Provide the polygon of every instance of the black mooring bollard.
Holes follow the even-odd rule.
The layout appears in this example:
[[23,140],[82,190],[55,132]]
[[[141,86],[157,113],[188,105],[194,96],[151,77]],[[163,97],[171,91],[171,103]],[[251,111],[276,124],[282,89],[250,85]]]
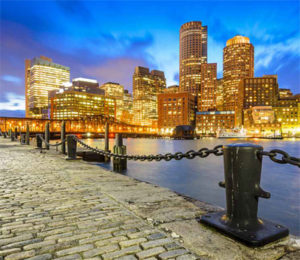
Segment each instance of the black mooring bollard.
[[5,138],[7,138],[7,133],[5,131],[3,134],[4,139]]
[[10,130],[10,135],[11,141],[14,141],[15,140],[15,136],[11,128]]
[[19,139],[18,138],[18,131],[17,127],[15,127],[14,136],[15,136],[15,140]]
[[[109,124],[107,121],[105,124],[105,149],[103,149],[107,152],[111,151],[109,149]],[[106,156],[104,156],[104,161],[106,162],[110,162],[110,157]]]
[[[61,141],[63,141],[66,137],[66,125],[64,120],[61,125]],[[62,154],[66,154],[66,146],[64,141],[61,146],[61,150]]]
[[30,143],[30,133],[29,124],[27,121],[26,128],[26,132],[25,141],[26,145],[29,145]]
[[65,159],[70,160],[75,160],[77,157],[77,153],[76,155],[77,149],[77,142],[72,135],[68,135],[67,138],[67,156],[69,156]]
[[9,129],[8,132],[8,136],[10,139],[11,135],[11,129]]
[[45,141],[48,142],[44,144],[46,145],[45,146],[46,150],[49,150],[50,147],[47,143],[48,143],[50,142],[50,124],[48,121],[45,125]]
[[21,134],[20,137],[20,144],[25,145],[25,134]]
[[258,153],[264,149],[261,145],[245,144],[232,144],[223,146],[224,158],[224,170],[225,182],[220,182],[219,185],[226,188],[226,203],[227,211],[210,214],[202,216],[200,222],[206,224],[215,228],[221,232],[226,234],[250,246],[261,246],[279,239],[289,234],[288,228],[257,217],[258,205],[258,201],[259,197],[264,198],[270,198],[270,193],[264,191],[260,186],[262,162],[262,157]]
[[40,134],[36,134],[36,146],[37,148],[42,149],[42,140],[40,136]]
[[[113,149],[114,153],[121,155],[126,155],[126,146],[123,145],[122,134],[116,134],[115,143],[115,145]],[[113,160],[113,170],[117,172],[120,172],[127,169],[127,159],[125,158],[118,158],[114,157]]]

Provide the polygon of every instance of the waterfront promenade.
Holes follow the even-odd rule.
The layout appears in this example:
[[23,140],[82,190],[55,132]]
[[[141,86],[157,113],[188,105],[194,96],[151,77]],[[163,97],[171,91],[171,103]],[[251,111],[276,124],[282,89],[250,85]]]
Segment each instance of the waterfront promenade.
[[[0,253],[0,259],[33,259],[37,260],[56,259],[120,259],[124,260],[145,259],[251,259],[300,259],[299,242],[296,238],[290,237],[263,247],[254,249],[247,247],[208,228],[198,223],[197,218],[208,211],[214,211],[219,209],[199,202],[192,202],[166,189],[138,181],[126,176],[110,172],[90,163],[79,160],[73,161],[66,161],[64,156],[52,150],[41,153],[32,146],[26,146],[0,137],[0,144]],[[145,162],[145,167],[151,167],[150,163]]]

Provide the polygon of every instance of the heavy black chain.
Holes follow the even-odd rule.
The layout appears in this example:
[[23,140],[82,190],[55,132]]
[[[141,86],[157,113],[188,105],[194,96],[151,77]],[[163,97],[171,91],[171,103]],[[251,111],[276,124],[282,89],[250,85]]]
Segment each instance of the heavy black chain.
[[79,144],[88,149],[99,154],[104,155],[108,157],[112,157],[131,160],[138,161],[136,160],[145,161],[160,161],[162,160],[169,161],[173,159],[178,160],[180,160],[184,158],[189,159],[193,159],[196,157],[204,158],[210,155],[210,154],[214,154],[216,156],[222,156],[223,152],[222,145],[215,146],[212,150],[211,150],[207,148],[202,148],[197,151],[191,150],[190,150],[185,153],[179,152],[173,153],[175,154],[170,153],[153,155],[122,155],[103,150],[89,146],[77,137],[73,136],[74,140],[78,142]]
[[60,142],[55,144],[52,144],[48,142],[44,139],[42,135],[39,135],[39,137],[46,145],[50,146],[57,147],[61,145],[66,142],[66,139],[64,139]]
[[[289,164],[294,165],[300,167],[300,158],[293,157],[291,156],[287,153],[279,149],[274,149],[268,152],[266,151],[261,151],[260,154],[264,156],[268,156],[272,161],[281,164]],[[278,158],[278,155],[281,155],[281,158]]]

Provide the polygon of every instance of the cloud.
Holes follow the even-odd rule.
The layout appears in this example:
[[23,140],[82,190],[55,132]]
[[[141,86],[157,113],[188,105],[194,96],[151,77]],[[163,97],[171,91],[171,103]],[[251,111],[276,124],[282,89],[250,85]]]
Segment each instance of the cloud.
[[18,77],[10,75],[4,75],[0,77],[1,80],[8,82],[17,83],[21,83],[21,81],[22,81],[20,77]]
[[270,65],[274,66],[274,61],[277,60],[275,61],[281,60],[282,62],[280,63],[277,62],[276,65],[275,74],[280,68],[280,67],[284,66],[283,61],[285,63],[289,61],[288,57],[294,56],[300,58],[300,40],[299,36],[297,37],[289,38],[284,41],[279,43],[260,45],[255,46],[255,67],[256,69],[260,69],[262,67],[267,69]]
[[136,59],[129,57],[124,57],[120,58],[110,59],[103,63],[96,66],[88,66],[83,69],[84,74],[91,77],[97,78],[101,84],[107,82],[117,82],[125,86],[126,89],[132,91],[132,77],[136,66],[144,66],[148,67],[149,65],[146,60],[142,59]]
[[2,102],[0,102],[0,110],[6,110],[10,111],[17,110],[24,110],[25,106],[25,97],[22,95],[17,95],[14,93],[10,92],[5,94],[6,101]]

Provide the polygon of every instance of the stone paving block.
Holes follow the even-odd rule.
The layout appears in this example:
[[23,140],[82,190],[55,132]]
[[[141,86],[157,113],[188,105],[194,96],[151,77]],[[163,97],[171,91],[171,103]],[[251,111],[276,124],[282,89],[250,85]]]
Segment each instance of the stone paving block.
[[148,240],[144,238],[137,238],[139,239],[135,239],[124,241],[122,241],[118,244],[120,244],[121,248],[123,248],[139,244]]
[[63,256],[65,257],[53,258],[56,260],[80,260],[83,258],[78,254],[73,254],[75,255]]
[[120,258],[115,258],[115,260],[137,260],[137,258],[133,255],[126,255],[128,256],[118,257]]
[[10,249],[4,250],[0,250],[0,256],[4,256],[15,253],[19,252],[22,250],[19,248],[12,248]]
[[104,260],[117,258],[118,257],[124,256],[129,254],[133,254],[138,252],[142,250],[141,249],[139,246],[131,246],[133,247],[129,247],[116,251],[102,255],[102,257]]
[[5,249],[14,248],[21,247],[31,244],[37,243],[42,241],[42,239],[30,239],[32,240],[27,240],[19,242],[17,242],[3,246],[2,245],[1,249]]
[[153,247],[162,246],[169,243],[174,242],[169,238],[165,238],[163,239],[153,240],[148,242],[142,243],[142,247],[145,249],[151,248]]
[[187,250],[183,249],[178,249],[176,250],[165,252],[159,255],[159,258],[163,259],[167,259],[176,257],[187,253]]
[[0,246],[6,245],[9,244],[16,242],[18,242],[28,240],[33,238],[33,235],[31,234],[24,234],[26,235],[22,235],[18,236],[5,239],[1,239],[0,242]]
[[50,254],[43,254],[45,255],[40,255],[29,258],[26,260],[48,260],[52,259],[52,255]]
[[143,259],[151,257],[159,254],[165,251],[166,250],[162,247],[157,247],[153,248],[146,250],[140,252],[136,254],[139,259]]
[[48,240],[46,241],[45,241],[37,243],[33,243],[29,245],[27,245],[23,247],[25,251],[26,250],[27,250],[39,248],[55,244],[55,240]]
[[5,257],[5,260],[16,260],[29,258],[35,256],[35,252],[34,250],[30,250],[30,251],[19,252],[17,253],[11,254]]
[[116,244],[112,244],[110,245],[109,245],[92,249],[92,250],[87,251],[83,253],[83,256],[86,258],[95,257],[93,256],[101,255],[115,251],[119,250],[119,246]]
[[57,257],[58,256],[61,256],[77,253],[83,252],[91,249],[94,248],[93,245],[89,244],[85,244],[87,245],[84,245],[76,247],[70,248],[56,252]]

